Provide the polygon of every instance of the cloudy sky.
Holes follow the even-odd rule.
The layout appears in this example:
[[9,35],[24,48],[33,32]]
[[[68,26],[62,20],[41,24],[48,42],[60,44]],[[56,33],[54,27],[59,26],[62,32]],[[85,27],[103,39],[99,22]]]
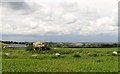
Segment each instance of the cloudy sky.
[[117,20],[118,14],[118,1],[120,0],[2,0],[0,8],[1,8],[0,17],[1,20],[0,25],[0,32],[2,35],[2,40],[6,40],[23,41],[64,41],[71,42],[75,41],[80,42],[114,42],[118,41],[118,18]]

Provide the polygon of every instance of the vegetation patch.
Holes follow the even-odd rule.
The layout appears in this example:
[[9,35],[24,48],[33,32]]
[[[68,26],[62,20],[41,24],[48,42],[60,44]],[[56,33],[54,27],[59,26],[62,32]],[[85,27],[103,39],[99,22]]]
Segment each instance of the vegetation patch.
[[[113,57],[112,52],[119,50],[116,48],[56,48],[58,49],[51,48],[51,50],[40,51],[38,50],[27,51],[24,49],[6,49],[2,51],[2,59],[3,59],[2,63],[3,69],[2,67],[3,72],[118,72],[118,56],[114,56]],[[110,55],[108,56],[107,54],[108,54]],[[8,53],[10,54],[5,54]],[[110,52],[108,53],[106,52]]]
[[79,53],[79,52],[75,53],[74,52],[73,57],[81,57]]

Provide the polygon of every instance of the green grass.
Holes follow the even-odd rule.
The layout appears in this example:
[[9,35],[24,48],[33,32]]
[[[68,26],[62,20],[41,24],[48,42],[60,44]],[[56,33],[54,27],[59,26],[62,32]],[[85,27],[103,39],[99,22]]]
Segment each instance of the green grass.
[[[29,52],[24,50],[26,49],[17,49],[19,50],[13,49],[9,49],[3,50],[3,59],[2,63],[3,67],[3,72],[117,72],[118,70],[118,56],[113,56],[112,53],[114,51],[118,51],[118,49],[116,48],[56,48],[58,49],[53,49],[49,51],[37,51]],[[55,55],[55,53],[59,53],[62,55],[59,57],[53,58]],[[75,55],[76,53],[80,55],[80,57],[74,57],[74,53]],[[10,56],[5,56],[5,53],[10,53]],[[34,54],[37,54],[37,56],[30,56]],[[94,54],[97,54],[97,56],[94,56]],[[90,53],[90,55],[87,54]]]
[[4,46],[8,45],[7,44],[0,42],[0,47]]

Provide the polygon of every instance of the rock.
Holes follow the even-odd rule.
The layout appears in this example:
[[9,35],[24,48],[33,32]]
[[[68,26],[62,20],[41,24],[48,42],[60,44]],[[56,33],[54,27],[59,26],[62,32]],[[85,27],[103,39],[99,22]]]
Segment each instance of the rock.
[[35,42],[34,44],[33,42],[33,47],[38,48],[44,47],[45,46],[43,42]]
[[11,54],[9,53],[5,53],[6,56],[9,56]]
[[118,54],[116,51],[113,51],[112,54],[114,56]]
[[35,54],[31,56],[33,56],[34,57],[38,55],[36,54]]
[[60,56],[60,54],[58,53],[54,54],[57,56]]

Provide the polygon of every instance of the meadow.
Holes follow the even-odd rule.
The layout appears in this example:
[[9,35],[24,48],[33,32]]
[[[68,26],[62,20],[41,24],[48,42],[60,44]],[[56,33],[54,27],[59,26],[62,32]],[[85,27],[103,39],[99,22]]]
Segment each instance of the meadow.
[[[41,51],[27,51],[24,49],[9,49],[7,48],[2,50],[2,71],[5,72],[118,72],[118,54],[117,56],[113,55],[112,54],[113,51],[118,51],[118,48],[52,48],[51,50]],[[61,56],[56,56],[55,53],[59,53],[60,55]],[[9,53],[9,56],[6,56],[6,53]]]

